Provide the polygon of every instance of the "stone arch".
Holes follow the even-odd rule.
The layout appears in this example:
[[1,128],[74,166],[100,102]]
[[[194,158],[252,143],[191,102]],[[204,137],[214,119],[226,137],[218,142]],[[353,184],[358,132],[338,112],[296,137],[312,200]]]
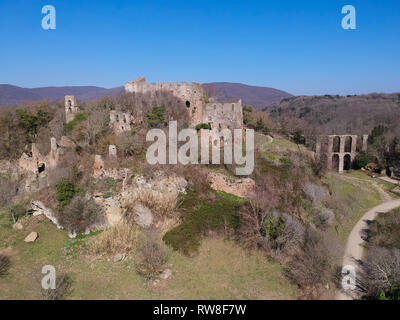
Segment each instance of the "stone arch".
[[344,142],[344,151],[346,152],[350,152],[348,153],[352,152],[352,148],[353,140],[351,136],[346,136]]
[[340,152],[340,150],[341,138],[339,136],[335,136],[333,140],[333,148],[332,152]]
[[332,169],[336,171],[339,171],[339,165],[340,159],[338,154],[334,154],[332,157]]
[[346,154],[345,156],[344,154],[344,162],[343,169],[347,171],[350,170],[352,165],[351,156],[350,154]]

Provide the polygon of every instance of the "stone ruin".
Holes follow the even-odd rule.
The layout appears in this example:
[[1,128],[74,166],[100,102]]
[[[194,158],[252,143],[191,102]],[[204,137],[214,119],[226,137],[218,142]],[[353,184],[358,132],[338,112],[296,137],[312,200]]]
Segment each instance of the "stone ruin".
[[133,130],[132,129],[134,124],[139,121],[139,116],[135,116],[130,113],[126,113],[115,111],[117,110],[114,110],[110,111],[110,120],[109,124],[114,134],[118,135],[124,132]]
[[193,127],[201,123],[209,124],[212,128],[219,129],[229,128],[234,129],[239,129],[243,127],[242,102],[240,101],[232,103],[220,103],[213,101],[207,102],[205,91],[202,85],[194,82],[190,84],[183,82],[179,84],[176,82],[172,84],[168,82],[162,82],[158,84],[152,82],[149,86],[144,76],[137,79],[126,83],[125,84],[125,92],[144,93],[149,93],[153,96],[158,91],[167,91],[176,97],[185,102],[191,121],[191,126]]
[[[145,77],[141,77],[125,84],[125,92],[140,93],[154,95],[161,91],[171,92],[171,94],[184,102],[187,108],[192,128],[201,123],[209,124],[212,129],[221,130],[226,128],[231,129],[243,129],[243,124],[242,101],[227,103],[219,103],[211,99],[207,102],[205,90],[201,84],[193,82],[190,84],[183,82],[179,83],[161,82],[157,84],[153,82],[149,85],[146,81]],[[141,121],[141,114],[134,115],[130,113],[125,113],[112,110],[110,113],[110,126],[114,134],[118,135],[124,132],[132,130],[134,124]],[[65,95],[65,111],[67,123],[73,120],[76,114],[81,112],[74,95]]]
[[66,123],[67,123],[71,122],[74,118],[76,114],[80,112],[80,109],[77,103],[76,99],[74,95],[66,95],[65,98],[65,107]]
[[[316,151],[315,153],[316,157],[321,157],[322,154],[325,153],[327,157],[327,166],[329,170],[335,170],[340,173],[342,173],[346,170],[351,169],[352,162],[353,162],[357,154],[357,143],[358,135],[330,135],[326,137],[318,137],[316,145]],[[368,135],[362,135],[362,143],[361,150],[366,152],[368,141]],[[322,141],[327,139],[327,143]]]
[[23,153],[19,160],[19,166],[22,170],[34,173],[42,173],[48,168],[52,169],[56,167],[58,162],[59,157],[62,153],[62,149],[57,143],[54,137],[50,139],[50,153],[46,156],[41,155],[35,143],[32,143],[31,150],[28,154]]

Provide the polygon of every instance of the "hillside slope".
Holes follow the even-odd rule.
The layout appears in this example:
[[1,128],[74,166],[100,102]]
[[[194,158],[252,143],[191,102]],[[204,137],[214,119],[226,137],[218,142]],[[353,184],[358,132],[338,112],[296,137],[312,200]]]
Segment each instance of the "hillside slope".
[[292,95],[286,92],[272,88],[266,87],[252,86],[238,83],[220,82],[214,82],[216,83],[211,83],[203,84],[207,87],[212,87],[216,97],[219,101],[224,102],[241,99],[245,105],[249,105],[257,109],[261,109],[266,106],[272,102],[283,100],[281,99],[292,97]]
[[400,94],[395,93],[391,94],[374,94],[354,96],[334,96],[330,95],[320,96],[301,96],[289,98],[273,104],[269,107],[264,109],[274,121],[284,124],[288,128],[292,128],[300,127],[306,132],[314,132],[322,134],[368,134],[376,125],[384,125],[395,135],[400,135],[400,129],[397,122],[400,117]]

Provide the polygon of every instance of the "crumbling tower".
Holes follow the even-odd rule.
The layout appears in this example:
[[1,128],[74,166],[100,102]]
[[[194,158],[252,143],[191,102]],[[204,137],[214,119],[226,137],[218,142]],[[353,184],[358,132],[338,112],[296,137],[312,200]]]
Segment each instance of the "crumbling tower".
[[79,113],[80,110],[77,103],[76,99],[74,95],[66,95],[65,98],[65,105],[66,123],[67,123],[73,120],[76,114]]

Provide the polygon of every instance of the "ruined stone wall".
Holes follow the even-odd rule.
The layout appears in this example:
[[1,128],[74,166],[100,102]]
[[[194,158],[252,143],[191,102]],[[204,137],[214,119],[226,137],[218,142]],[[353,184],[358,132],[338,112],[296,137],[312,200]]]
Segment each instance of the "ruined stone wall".
[[203,109],[205,105],[205,92],[201,84],[193,82],[190,84],[183,82],[179,84],[176,82],[172,84],[169,82],[161,82],[157,84],[152,82],[149,86],[144,76],[130,82],[125,83],[125,92],[144,93],[149,93],[153,95],[158,91],[165,91],[170,93],[184,102],[187,108],[191,121],[191,125],[195,125],[202,122],[203,116]]
[[124,113],[113,110],[111,111],[110,112],[110,120],[109,124],[112,129],[113,133],[117,135],[123,132],[127,131],[131,131],[132,127],[135,122],[135,119],[133,115],[129,113]]
[[240,100],[235,103],[221,103],[213,102],[206,105],[203,114],[203,118],[202,122],[210,125],[212,129],[217,129],[219,130],[227,128],[230,129],[241,129],[243,125],[243,120],[242,101]]

